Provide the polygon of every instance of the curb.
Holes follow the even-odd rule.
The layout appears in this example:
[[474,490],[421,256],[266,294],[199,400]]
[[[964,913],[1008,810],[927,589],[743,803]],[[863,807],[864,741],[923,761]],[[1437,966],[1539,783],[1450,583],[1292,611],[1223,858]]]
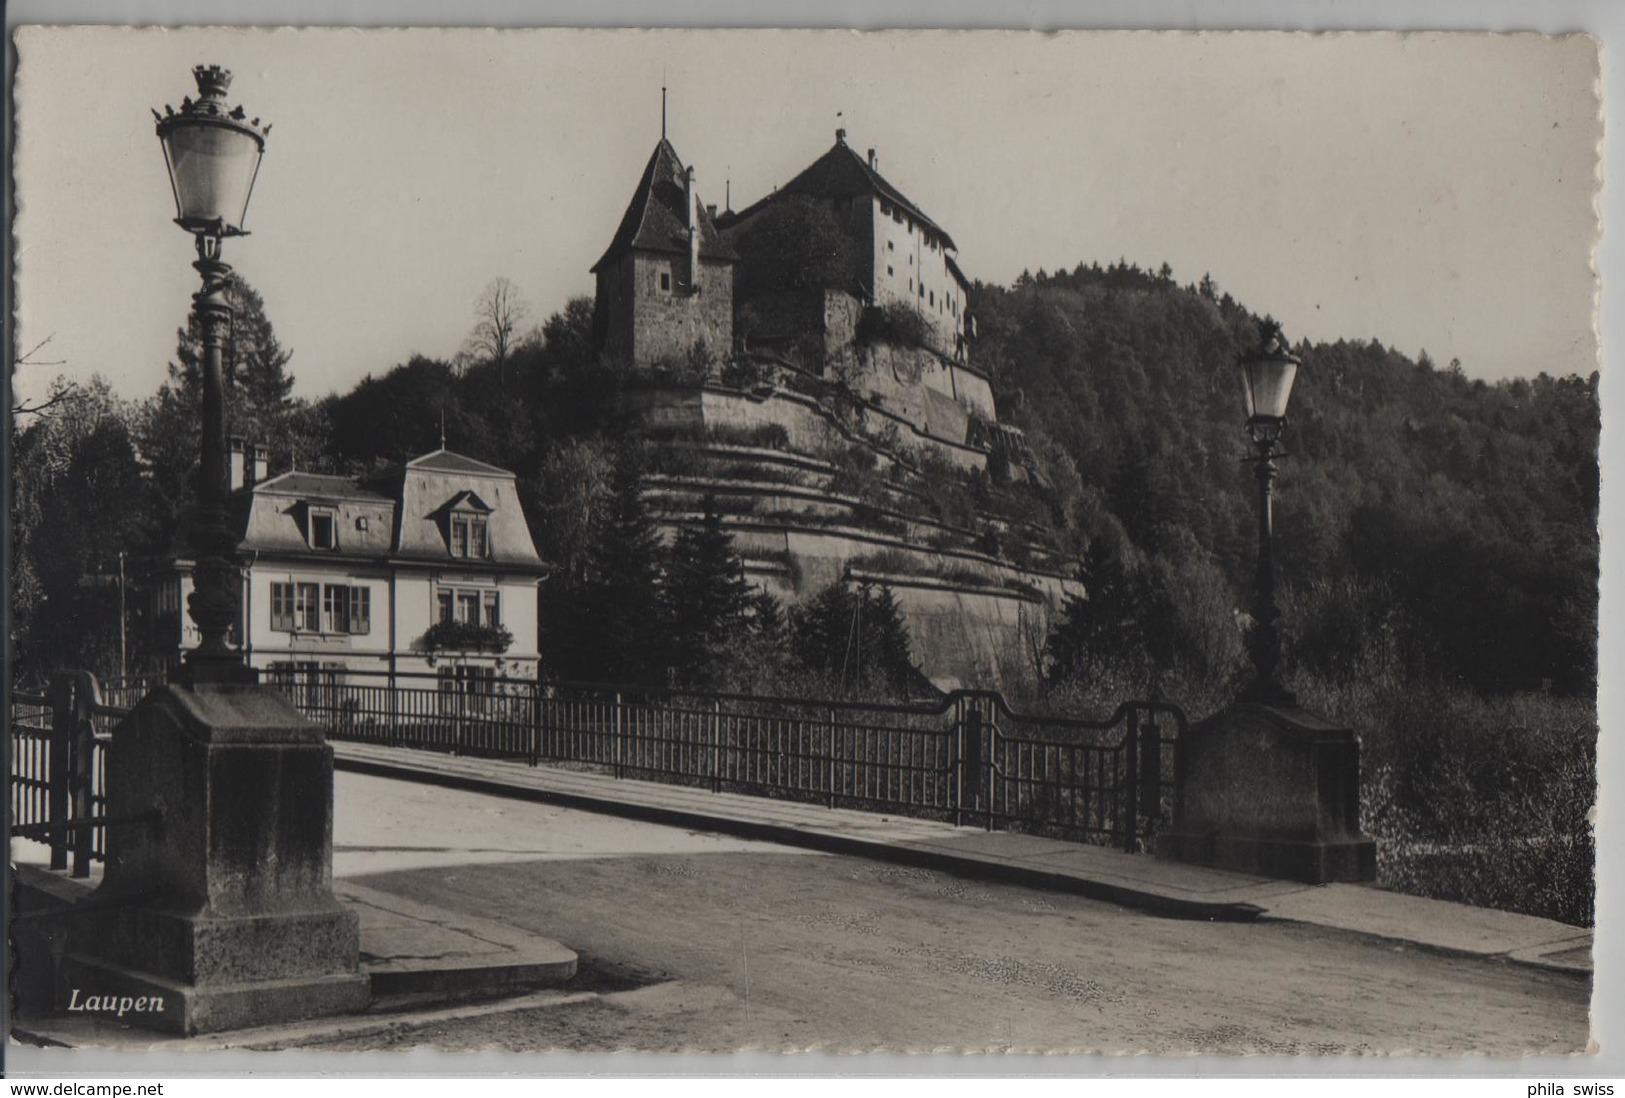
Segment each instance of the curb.
[[730,834],[739,837],[926,868],[961,876],[1074,894],[1172,918],[1235,922],[1253,921],[1267,910],[1249,902],[1193,900],[1016,864],[794,826],[538,788],[492,779],[443,772],[429,767],[334,756],[335,769],[553,805],[665,825]]

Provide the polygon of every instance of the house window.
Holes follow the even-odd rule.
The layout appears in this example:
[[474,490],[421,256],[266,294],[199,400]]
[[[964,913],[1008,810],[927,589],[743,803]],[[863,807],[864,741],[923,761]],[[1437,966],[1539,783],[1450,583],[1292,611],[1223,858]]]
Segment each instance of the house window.
[[465,710],[471,704],[483,708],[488,705],[496,692],[495,669],[491,667],[460,665],[441,669],[438,676],[441,712]]
[[911,277],[908,281],[908,288],[911,293],[914,289],[914,283]]
[[331,510],[311,508],[309,512],[309,543],[311,548],[319,550],[338,550],[336,514]]
[[934,294],[934,290],[928,292],[928,303],[931,307],[935,307]]
[[349,587],[349,633],[359,635],[370,634],[370,588],[363,586]]
[[370,632],[370,588],[359,586],[288,582],[271,584],[271,628],[278,631],[365,634]]
[[370,591],[366,586],[327,585],[324,590],[323,607],[323,623],[325,632],[339,634],[365,634],[370,632]]
[[342,683],[342,665],[332,665],[309,661],[283,661],[272,663],[268,668],[270,682],[297,707],[307,709],[335,707],[339,699],[337,689]]
[[489,543],[488,520],[484,515],[462,513],[452,515],[450,521],[451,543],[451,553],[453,557],[483,559],[489,557]]
[[888,276],[894,276],[894,270],[892,265],[887,265],[887,272]]
[[888,251],[895,251],[895,245],[894,241],[888,240],[887,243],[887,247]]
[[669,272],[661,272],[659,277],[660,285],[660,289],[664,292],[669,292],[671,288],[671,276]]
[[295,583],[294,588],[294,627],[296,631],[318,632],[320,628],[320,585],[315,583]]
[[437,593],[437,620],[441,622],[453,622],[494,627],[500,626],[500,593],[494,590],[474,588],[440,588]]
[[271,583],[271,630],[293,632],[295,625],[294,585],[289,583]]
[[343,585],[325,585],[323,603],[323,631],[329,633],[347,632],[349,616],[349,588]]

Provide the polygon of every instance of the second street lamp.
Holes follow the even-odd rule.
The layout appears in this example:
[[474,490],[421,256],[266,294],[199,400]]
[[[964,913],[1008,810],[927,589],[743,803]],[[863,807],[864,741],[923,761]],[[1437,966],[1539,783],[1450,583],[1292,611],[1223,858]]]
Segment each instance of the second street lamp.
[[1294,380],[1303,360],[1289,350],[1278,324],[1267,319],[1260,327],[1260,344],[1239,357],[1248,417],[1246,426],[1257,453],[1253,459],[1259,492],[1258,513],[1259,545],[1255,585],[1254,630],[1249,650],[1257,673],[1254,682],[1243,694],[1244,700],[1276,705],[1295,705],[1295,696],[1278,681],[1277,670],[1280,655],[1279,610],[1275,601],[1273,555],[1273,482],[1277,473],[1275,458],[1284,455],[1278,448]]
[[202,440],[197,488],[198,502],[189,542],[197,558],[188,610],[202,637],[199,646],[188,654],[182,674],[186,681],[239,681],[251,677],[228,634],[240,608],[235,559],[238,538],[228,523],[229,475],[226,437],[223,352],[233,313],[226,295],[232,269],[219,258],[223,238],[246,234],[242,226],[269,127],[247,118],[242,107],[227,109],[226,97],[232,73],[214,65],[194,67],[199,99],[185,98],[179,111],[166,106],[164,114],[154,113],[177,208],[176,224],[194,234],[202,286],[192,299],[202,338]]

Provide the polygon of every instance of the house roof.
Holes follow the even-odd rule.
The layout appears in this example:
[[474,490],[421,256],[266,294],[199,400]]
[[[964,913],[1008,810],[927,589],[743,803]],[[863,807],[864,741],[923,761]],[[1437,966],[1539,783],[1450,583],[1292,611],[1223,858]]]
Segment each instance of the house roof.
[[[439,562],[453,560],[459,568],[484,568],[540,574],[548,569],[537,553],[512,472],[441,448],[388,470],[362,478],[290,471],[233,494],[230,519],[242,536],[241,551],[329,561],[380,560]],[[451,557],[443,517],[458,506],[483,511],[489,522],[488,557],[478,561]],[[310,504],[334,509],[339,544],[336,550],[312,550],[306,526]],[[188,515],[171,556],[186,556]]]
[[289,471],[267,479],[245,491],[273,490],[290,495],[369,500],[390,499],[389,495],[354,477],[295,471]]
[[[629,249],[684,254],[688,248],[685,178],[685,169],[669,141],[663,137],[651,156],[611,243],[591,269],[594,273]],[[701,258],[737,263],[738,257],[729,243],[720,236],[704,204],[698,205]]]
[[427,470],[439,472],[466,473],[507,477],[514,475],[509,471],[450,451],[443,447],[439,449],[406,462],[406,468]]
[[970,282],[959,267],[952,256],[945,256],[946,266],[950,273],[964,289],[968,291],[972,287]]
[[782,187],[734,216],[730,223],[742,221],[782,196],[796,194],[822,199],[836,199],[876,195],[899,207],[928,230],[941,237],[946,247],[958,249],[950,235],[873,168],[845,140],[844,131],[839,131],[834,146]]

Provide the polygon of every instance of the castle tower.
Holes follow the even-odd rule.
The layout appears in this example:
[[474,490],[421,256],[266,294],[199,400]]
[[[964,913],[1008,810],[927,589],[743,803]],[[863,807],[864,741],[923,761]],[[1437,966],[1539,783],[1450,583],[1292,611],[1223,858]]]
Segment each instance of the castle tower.
[[717,231],[710,210],[699,201],[693,167],[685,167],[664,135],[652,154],[611,243],[592,269],[597,279],[594,329],[602,349],[640,366],[685,361],[696,347],[702,347],[716,360],[728,356],[733,342],[733,285],[738,256]]

